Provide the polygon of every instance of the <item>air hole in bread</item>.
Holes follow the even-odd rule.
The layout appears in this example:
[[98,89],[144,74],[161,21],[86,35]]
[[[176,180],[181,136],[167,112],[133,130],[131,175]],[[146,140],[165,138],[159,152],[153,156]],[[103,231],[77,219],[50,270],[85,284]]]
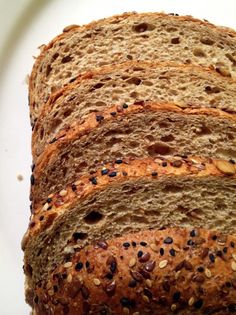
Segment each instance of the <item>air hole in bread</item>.
[[144,137],[146,138],[144,139],[146,139],[151,142],[154,142],[155,141],[155,137],[152,135],[148,135]]
[[68,107],[68,109],[64,111],[62,115],[63,115],[64,118],[69,117],[67,116],[71,116],[70,115],[73,111],[72,107],[70,110]]
[[64,56],[61,60],[61,63],[66,63],[71,61],[72,59],[73,58],[69,55],[66,55],[68,56]]
[[208,135],[212,133],[210,129],[205,125],[203,125],[197,129],[196,132],[197,135]]
[[151,156],[155,156],[160,154],[161,155],[166,155],[171,154],[171,148],[167,145],[163,143],[157,143],[152,145],[147,148],[148,154]]
[[150,81],[146,80],[142,82],[143,85],[148,86],[153,86],[154,83]]
[[221,92],[221,89],[220,88],[216,86],[212,87],[210,86],[206,86],[205,88],[205,92],[208,94],[216,94]]
[[140,78],[134,77],[132,77],[126,81],[127,83],[136,85],[140,85],[141,81],[142,82]]
[[73,233],[73,235],[74,240],[77,240],[75,241],[80,240],[85,240],[88,236],[88,234],[83,232],[77,232]]
[[[163,189],[162,191],[165,193],[178,193],[182,191],[182,188],[178,186],[174,185],[166,185]],[[180,211],[179,208],[178,211]],[[183,206],[178,206],[181,207]]]
[[133,60],[133,59],[132,55],[127,54],[129,55],[126,56],[128,60]]
[[236,150],[231,149],[229,150],[218,149],[216,152],[216,154],[222,156],[222,158],[223,158],[227,160],[231,159],[235,160],[236,158]]
[[[189,209],[181,205],[177,205],[176,210],[175,208],[175,212],[186,213],[188,213]],[[170,188],[170,186],[167,187]],[[167,191],[167,190],[168,189],[164,190]],[[177,187],[176,185],[175,187]]]
[[195,48],[193,51],[194,56],[199,57],[206,57],[206,53],[200,48]]
[[138,95],[139,94],[135,91],[133,91],[130,93],[130,97],[135,98],[133,99],[137,99]]
[[138,33],[142,33],[146,31],[150,31],[156,28],[155,27],[155,26],[151,24],[143,22],[133,26],[133,30]]
[[232,54],[226,53],[225,56],[232,62],[235,67],[236,65],[236,59]]
[[48,64],[46,68],[46,77],[49,76],[49,75],[52,70],[52,68],[50,64]]
[[213,45],[215,42],[211,39],[207,37],[204,37],[200,39],[200,41],[202,44],[209,45]]
[[179,37],[174,37],[176,38],[172,38],[171,41],[172,44],[179,44],[180,42]]
[[169,142],[174,141],[175,138],[174,137],[172,134],[168,134],[170,135],[166,135],[161,137],[161,141],[165,142]]
[[167,30],[165,31],[170,32],[176,32],[178,29],[175,27],[169,27],[165,29]]
[[99,212],[97,211],[93,211],[91,212],[87,215],[84,217],[84,221],[88,224],[95,224],[102,220],[103,219],[103,215]]
[[40,133],[40,140],[42,140],[44,136],[44,129],[45,128],[41,127],[40,131],[39,135]]
[[162,128],[168,128],[169,126],[169,124],[167,122],[163,121],[159,123],[159,127]]
[[235,136],[233,134],[229,133],[228,132],[227,136],[229,140],[234,140]]

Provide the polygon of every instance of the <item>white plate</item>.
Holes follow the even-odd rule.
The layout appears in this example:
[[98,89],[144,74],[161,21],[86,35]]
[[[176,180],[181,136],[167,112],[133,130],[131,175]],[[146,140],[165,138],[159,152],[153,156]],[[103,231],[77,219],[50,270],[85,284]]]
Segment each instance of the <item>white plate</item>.
[[[221,1],[211,0],[186,1],[170,0],[66,0],[12,0],[8,1],[0,0],[0,51],[1,55],[0,62],[0,274],[0,315],[24,315],[29,314],[29,309],[24,300],[23,285],[24,279],[22,269],[22,253],[20,247],[20,242],[23,234],[27,227],[29,215],[29,182],[31,158],[30,149],[30,140],[31,132],[29,120],[27,93],[27,86],[25,82],[26,75],[30,72],[33,62],[32,56],[38,54],[37,48],[41,43],[46,43],[62,30],[64,26],[71,24],[83,24],[96,19],[126,11],[161,11],[192,15],[199,18],[204,18],[218,24],[236,28],[236,2],[228,0]],[[23,182],[17,180],[17,174],[22,174],[24,178]]]

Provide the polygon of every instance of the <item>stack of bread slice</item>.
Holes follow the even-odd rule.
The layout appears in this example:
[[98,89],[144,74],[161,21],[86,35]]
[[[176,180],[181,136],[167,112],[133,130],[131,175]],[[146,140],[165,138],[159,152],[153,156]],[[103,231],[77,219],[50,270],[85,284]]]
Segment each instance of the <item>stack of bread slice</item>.
[[214,314],[219,315],[236,313],[236,67],[236,33],[232,30],[188,17],[155,13],[126,13],[122,15],[101,20],[82,27],[74,25],[65,28],[63,33],[44,46],[34,65],[30,78],[29,97],[32,128],[32,147],[33,161],[31,181],[31,214],[29,227],[22,241],[22,247],[25,253],[24,266],[26,277],[26,300],[32,307],[33,315],[126,314],[134,315],[159,314]]

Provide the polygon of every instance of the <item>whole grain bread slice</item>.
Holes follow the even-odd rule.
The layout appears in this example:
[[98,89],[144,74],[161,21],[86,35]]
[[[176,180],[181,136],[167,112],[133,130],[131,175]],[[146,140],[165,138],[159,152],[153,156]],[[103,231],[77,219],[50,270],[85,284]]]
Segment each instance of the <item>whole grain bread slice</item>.
[[[95,314],[139,314],[146,315],[151,313],[155,315],[163,315],[175,313],[187,315],[213,314],[220,315],[228,315],[236,312],[236,298],[235,254],[236,237],[202,229],[169,228],[161,231],[145,231],[124,235],[119,238],[113,238],[109,240],[95,243],[68,257],[68,261],[58,266],[43,285],[37,287],[32,295],[28,291],[28,301],[35,310],[36,315],[45,315],[50,308],[52,314],[66,314],[70,315]],[[223,294],[223,298],[218,297]]]
[[76,122],[68,128],[62,131],[55,137],[36,161],[32,177],[32,199],[34,208],[39,201],[45,199],[49,194],[61,190],[66,185],[73,182],[80,175],[95,171],[96,167],[106,161],[127,157],[140,158],[149,156],[154,157],[159,154],[166,155],[183,155],[190,154],[195,155],[210,156],[218,158],[231,159],[236,158],[236,117],[215,109],[185,109],[172,104],[165,104],[145,103],[141,102],[136,104],[110,107],[100,113],[92,113],[82,122]]
[[129,159],[105,165],[94,174],[82,176],[71,185],[66,186],[60,193],[53,194],[42,203],[32,214],[28,231],[24,238],[22,246],[25,252],[25,271],[28,277],[29,287],[34,288],[37,284],[46,279],[52,270],[56,268],[58,264],[67,263],[69,255],[94,241],[103,238],[107,239],[122,235],[129,232],[136,232],[141,230],[171,226],[178,226],[187,227],[191,226],[208,228],[228,233],[235,233],[235,225],[236,221],[235,214],[236,168],[235,164],[222,160],[216,160],[194,157],[185,158],[173,157],[168,159],[161,158],[137,160]]
[[51,96],[49,100],[42,109],[41,113],[33,130],[32,143],[34,158],[40,155],[44,149],[46,144],[62,129],[67,125],[71,125],[74,121],[85,119],[89,113],[94,112],[102,111],[112,104],[133,103],[139,101],[173,102],[183,108],[187,107],[196,108],[217,108],[230,113],[236,113],[236,81],[220,75],[215,71],[197,66],[187,65],[178,65],[171,63],[164,63],[130,61],[125,63],[111,66],[105,66],[100,69],[89,72],[79,77],[72,83],[68,85]]
[[29,95],[32,123],[38,117],[42,104],[48,100],[50,94],[73,80],[81,72],[105,65],[120,63],[129,60],[146,60],[173,61],[180,63],[197,64],[216,68],[222,75],[236,77],[236,58],[235,54],[236,36],[235,32],[225,28],[215,26],[209,23],[198,20],[188,16],[179,17],[160,13],[125,13],[125,14],[97,21],[81,27],[75,26],[65,29],[63,33],[55,38],[43,48],[35,63],[30,77],[29,86],[30,91]]

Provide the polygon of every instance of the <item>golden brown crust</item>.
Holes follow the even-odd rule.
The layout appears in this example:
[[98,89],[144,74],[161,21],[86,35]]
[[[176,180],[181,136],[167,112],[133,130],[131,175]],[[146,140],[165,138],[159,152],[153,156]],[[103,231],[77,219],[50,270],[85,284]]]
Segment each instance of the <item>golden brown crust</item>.
[[[36,77],[42,60],[47,52],[54,44],[56,42],[68,36],[72,32],[76,30],[82,31],[91,29],[105,23],[108,24],[113,22],[114,23],[132,16],[136,17],[137,15],[141,18],[151,16],[161,17],[165,17],[168,15],[164,13],[140,13],[133,12],[129,13],[125,13],[121,15],[116,15],[109,18],[102,19],[97,21],[94,21],[86,25],[82,26],[74,26],[68,31],[61,34],[55,37],[49,44],[45,45],[42,51],[36,60],[33,67],[29,80],[29,103],[32,114],[34,110],[34,101],[32,95],[35,93],[34,88],[34,82]],[[228,34],[232,37],[236,37],[236,33],[234,30],[230,30],[226,28],[220,27],[205,21],[201,21],[190,16],[183,16],[169,15],[169,18],[177,20],[180,20],[189,22],[193,22],[199,25],[203,25],[210,28],[214,29],[216,32]]]
[[202,229],[187,229],[173,228],[160,231],[145,231],[127,235],[107,241],[103,240],[88,246],[68,259],[66,263],[56,269],[48,280],[36,289],[32,303],[37,315],[58,314],[78,315],[83,314],[152,314],[164,315],[175,313],[187,315],[194,314],[230,314],[236,312],[236,237],[224,235],[219,233]]
[[196,157],[172,157],[168,158],[158,157],[154,160],[149,158],[139,160],[127,159],[105,165],[92,175],[87,175],[83,176],[73,183],[61,191],[49,196],[49,198],[35,208],[31,217],[28,230],[22,242],[22,247],[24,250],[27,245],[28,240],[32,237],[51,226],[56,217],[68,211],[73,205],[78,203],[93,193],[104,189],[113,183],[120,183],[127,180],[134,179],[148,178],[155,181],[165,176],[194,176],[195,178],[202,177],[223,177],[227,176],[234,180],[236,177],[236,165],[232,163],[222,160],[218,160]]

